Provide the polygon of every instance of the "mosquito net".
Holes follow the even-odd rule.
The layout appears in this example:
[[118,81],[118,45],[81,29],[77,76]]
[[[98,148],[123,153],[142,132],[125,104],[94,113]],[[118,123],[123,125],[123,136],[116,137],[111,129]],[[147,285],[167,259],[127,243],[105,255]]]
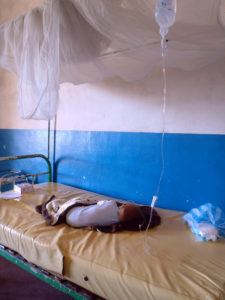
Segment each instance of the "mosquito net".
[[[76,84],[99,81],[106,77],[119,76],[126,81],[134,81],[141,80],[150,74],[155,67],[161,64],[160,40],[159,27],[155,20],[155,0],[47,0],[43,5],[18,18],[0,26],[0,66],[17,74],[18,78],[18,93],[20,114],[22,118],[43,119],[52,119],[57,111],[59,84],[65,82]],[[223,13],[224,7],[224,1],[220,0],[177,0],[177,12],[175,25],[172,26],[167,36],[168,41],[167,66],[189,70],[200,68],[225,56],[225,37]]]

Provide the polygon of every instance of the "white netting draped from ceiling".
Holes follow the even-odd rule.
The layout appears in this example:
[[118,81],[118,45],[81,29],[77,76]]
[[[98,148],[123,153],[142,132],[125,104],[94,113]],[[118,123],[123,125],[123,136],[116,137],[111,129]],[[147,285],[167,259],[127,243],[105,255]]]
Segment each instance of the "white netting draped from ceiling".
[[[155,20],[155,0],[47,0],[43,5],[16,19],[0,26],[0,67],[7,69],[17,74],[18,78],[18,96],[20,114],[23,119],[52,119],[57,111],[59,86],[62,82],[70,82],[77,84],[88,82],[95,82],[109,77],[120,76],[123,80],[132,82],[146,78],[156,66],[161,64],[160,37],[158,25]],[[224,9],[224,1],[220,0],[177,0],[176,23],[170,28],[168,36],[167,66],[187,70],[193,70],[209,64],[225,56],[225,34],[222,10]]]

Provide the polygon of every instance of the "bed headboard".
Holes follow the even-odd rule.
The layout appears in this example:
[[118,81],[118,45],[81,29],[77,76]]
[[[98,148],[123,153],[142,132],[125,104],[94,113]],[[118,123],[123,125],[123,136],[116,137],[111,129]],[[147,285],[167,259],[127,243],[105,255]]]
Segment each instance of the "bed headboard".
[[[22,179],[26,179],[30,177],[32,178],[32,185],[34,182],[34,178],[41,175],[48,175],[48,182],[51,182],[52,178],[52,173],[51,166],[50,162],[48,158],[42,154],[34,154],[30,155],[11,156],[5,157],[0,157],[0,162],[7,161],[15,160],[30,159],[37,158],[41,158],[45,160],[47,164],[47,171],[37,173],[23,174],[18,173],[10,170],[6,170],[9,172],[9,175],[5,177],[0,178],[0,191],[1,193],[1,188],[3,184],[11,183],[15,183],[15,180]],[[11,173],[11,177],[10,175]]]

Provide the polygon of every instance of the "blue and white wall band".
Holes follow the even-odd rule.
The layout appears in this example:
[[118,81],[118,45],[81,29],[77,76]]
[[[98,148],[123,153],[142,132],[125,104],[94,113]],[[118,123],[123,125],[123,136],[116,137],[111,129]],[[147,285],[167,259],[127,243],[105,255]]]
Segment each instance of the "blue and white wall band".
[[[163,124],[162,69],[155,69],[151,77],[141,82],[127,83],[118,78],[109,79],[99,83],[76,86],[69,84],[63,84],[60,88],[59,110],[56,121],[51,121],[51,128],[56,130],[51,137],[51,159],[54,166],[54,179],[59,182],[76,186],[108,195],[142,203],[150,204],[152,197],[155,192],[161,168],[161,151],[160,147]],[[205,202],[211,202],[220,206],[225,210],[225,118],[225,75],[222,61],[213,64],[194,72],[182,71],[175,69],[167,69],[167,87],[168,93],[165,126],[166,133],[165,140],[165,169],[157,206],[182,210],[187,210]],[[47,131],[48,125],[46,121],[30,121],[20,120],[17,105],[17,77],[6,71],[0,70],[0,156],[39,153],[47,154]],[[21,0],[10,12],[6,9],[5,14],[13,13],[14,8],[21,6],[27,7],[29,1]],[[20,167],[28,170],[30,165],[26,164]],[[5,21],[3,12],[1,18]]]

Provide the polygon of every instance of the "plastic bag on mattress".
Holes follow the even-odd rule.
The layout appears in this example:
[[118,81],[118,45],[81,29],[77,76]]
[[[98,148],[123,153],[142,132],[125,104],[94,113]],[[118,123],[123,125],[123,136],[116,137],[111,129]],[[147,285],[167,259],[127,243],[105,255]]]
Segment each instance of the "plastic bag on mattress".
[[206,203],[197,208],[194,208],[188,213],[183,216],[184,221],[188,224],[193,233],[202,241],[211,241],[209,240],[215,241],[219,238],[224,238],[225,240],[225,215],[222,210],[218,207],[217,207],[210,203]]

